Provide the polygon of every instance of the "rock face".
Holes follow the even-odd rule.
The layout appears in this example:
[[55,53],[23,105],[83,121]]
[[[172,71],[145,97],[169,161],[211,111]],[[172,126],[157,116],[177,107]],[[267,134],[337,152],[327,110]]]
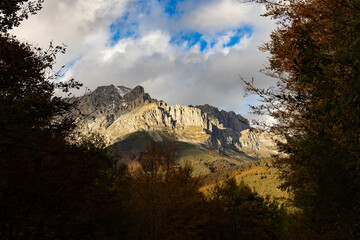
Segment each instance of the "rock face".
[[251,157],[258,158],[270,157],[270,155],[276,152],[275,145],[275,140],[278,140],[274,134],[251,128],[247,119],[233,112],[220,111],[216,108],[209,105],[195,106],[184,106],[180,105],[172,106],[168,106],[165,102],[152,99],[144,90],[140,85],[132,89],[124,87],[111,85],[97,88],[96,90],[80,98],[71,99],[79,102],[79,111],[87,117],[82,120],[82,132],[89,133],[96,131],[103,133],[108,139],[110,144],[119,141],[125,138],[130,134],[140,131],[147,131],[153,133],[155,141],[161,141],[161,137],[156,132],[164,132],[171,136],[177,140],[197,144],[202,144],[215,149],[225,154],[237,152],[244,152]]
[[138,131],[164,131],[174,136],[179,140],[196,143],[206,143],[210,136],[209,134],[212,127],[206,115],[201,110],[197,108],[178,105],[170,107],[166,105],[166,103],[159,101],[160,102],[151,103],[144,105],[133,111],[120,117],[110,126],[106,130],[106,132],[112,141],[118,138],[122,138],[130,133]]
[[78,105],[77,109],[83,117],[82,123],[86,127],[88,132],[97,131],[108,127],[117,119],[121,116],[134,110],[148,103],[155,102],[156,100],[151,98],[148,94],[144,92],[144,87],[138,86],[133,89],[127,88],[128,87],[109,85],[111,86],[103,86],[99,87],[92,92],[81,97],[74,98],[69,101],[73,102],[77,102]]
[[227,112],[223,110],[220,111],[216,108],[207,104],[203,105],[199,105],[195,107],[198,108],[204,113],[206,113],[209,119],[213,124],[218,126],[220,128],[229,128],[237,132],[244,130],[249,128],[249,124],[248,120],[243,117],[239,114],[238,115],[233,112],[234,111]]

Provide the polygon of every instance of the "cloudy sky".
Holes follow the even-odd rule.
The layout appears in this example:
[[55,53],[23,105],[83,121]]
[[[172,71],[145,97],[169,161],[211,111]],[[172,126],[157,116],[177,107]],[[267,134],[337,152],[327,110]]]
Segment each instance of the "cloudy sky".
[[208,103],[221,109],[232,110],[247,117],[249,109],[247,104],[256,102],[254,97],[243,98],[244,92],[240,76],[246,79],[254,77],[259,86],[269,85],[273,80],[258,72],[267,64],[267,54],[259,51],[258,47],[268,40],[274,24],[271,20],[260,16],[265,10],[263,6],[255,4],[243,4],[236,0],[45,0],[42,10],[36,15],[32,16],[12,32],[20,38],[46,48],[51,40],[58,45],[63,43],[67,45],[67,54],[58,56],[56,68],[66,65],[65,79],[74,78],[92,90],[98,86],[111,84],[132,87],[141,84],[152,97],[166,101],[171,105],[178,104],[195,105]]

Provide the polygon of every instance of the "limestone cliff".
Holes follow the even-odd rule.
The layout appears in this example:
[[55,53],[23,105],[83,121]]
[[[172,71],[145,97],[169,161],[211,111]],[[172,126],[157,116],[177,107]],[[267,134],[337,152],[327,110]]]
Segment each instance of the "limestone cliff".
[[208,105],[196,106],[184,106],[180,105],[172,106],[168,106],[165,102],[152,99],[144,90],[141,86],[131,89],[124,87],[116,87],[112,85],[97,88],[96,90],[80,98],[74,99],[79,102],[79,110],[87,116],[83,121],[82,131],[88,133],[98,131],[104,134],[108,139],[110,144],[125,139],[129,134],[141,131],[151,132],[155,141],[162,141],[160,135],[153,133],[160,132],[165,133],[177,140],[197,144],[201,144],[216,149],[224,154],[239,153],[243,152],[252,157],[259,158],[269,157],[276,152],[275,141],[278,140],[274,134],[251,128],[247,119],[233,112],[220,111],[216,108]]

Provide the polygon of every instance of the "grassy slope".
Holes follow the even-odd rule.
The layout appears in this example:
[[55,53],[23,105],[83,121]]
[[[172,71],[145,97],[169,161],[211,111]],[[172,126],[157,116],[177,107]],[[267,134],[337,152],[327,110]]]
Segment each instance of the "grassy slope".
[[149,142],[153,141],[151,137],[147,133],[143,132],[135,132],[123,140],[112,145],[108,147],[108,150],[112,150],[115,149],[119,151],[138,151],[143,150],[146,148],[146,144]]
[[241,162],[221,154],[216,150],[207,148],[203,146],[197,146],[192,144],[181,142],[176,142],[176,146],[179,154],[179,159],[181,164],[188,162],[193,166],[195,175],[203,175],[219,171],[241,164]]
[[[205,187],[201,190],[206,191],[212,188],[216,181],[221,181],[226,175],[233,176],[239,181],[243,180],[246,183],[260,194],[264,196],[269,195],[274,198],[280,199],[288,197],[287,193],[278,189],[280,182],[277,176],[277,170],[273,167],[270,159],[266,159],[248,162],[251,159],[240,154],[239,156],[240,160],[220,154],[217,150],[206,148],[206,147],[189,143],[177,141],[170,136],[164,133],[160,133],[161,138],[164,140],[173,142],[176,146],[179,156],[179,162],[183,164],[188,161],[194,168],[194,175],[198,175],[203,176]],[[145,149],[147,143],[153,141],[153,138],[146,132],[137,132],[132,134],[122,141],[115,144],[109,147],[109,151],[141,151]]]
[[264,196],[268,195],[272,198],[276,199],[283,200],[289,197],[287,193],[279,189],[278,186],[282,183],[278,178],[278,174],[277,170],[273,167],[271,158],[245,163],[217,173],[207,175],[204,179],[204,186],[201,191],[207,191],[214,187],[216,182],[222,183],[220,182],[225,176],[235,177],[237,181],[243,181],[258,192],[260,195]]
[[[170,135],[165,133],[158,133],[164,141],[169,141],[175,144],[178,154],[180,163],[183,164],[188,161],[194,168],[194,175],[205,175],[210,173],[215,172],[221,171],[240,164],[245,162],[253,160],[244,154],[239,154],[237,159],[224,155],[213,149],[210,149],[204,146],[178,141]],[[145,150],[147,143],[154,141],[148,132],[137,132],[132,134],[131,134],[121,141],[114,144],[108,147],[109,152],[122,151],[141,151]]]

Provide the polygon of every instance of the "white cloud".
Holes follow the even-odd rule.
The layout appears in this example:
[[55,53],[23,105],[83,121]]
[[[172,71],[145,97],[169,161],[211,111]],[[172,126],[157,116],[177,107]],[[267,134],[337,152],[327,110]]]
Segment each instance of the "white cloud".
[[32,16],[21,24],[19,28],[14,29],[13,33],[21,39],[25,39],[31,43],[36,43],[45,49],[49,44],[53,39],[56,45],[64,44],[68,45],[67,54],[59,57],[59,62],[63,64],[77,57],[82,54],[85,54],[103,47],[108,38],[107,26],[117,17],[123,13],[129,0],[49,0],[44,3],[43,8],[37,15]]
[[[235,0],[183,1],[181,6],[184,13],[181,17],[169,19],[157,1],[145,1],[148,13],[137,10],[138,6],[131,0],[62,0],[52,1],[48,0],[38,15],[33,16],[13,32],[20,37],[45,47],[52,38],[57,44],[64,43],[68,45],[68,53],[58,59],[58,66],[63,65],[75,59],[79,59],[66,74],[66,77],[73,77],[92,90],[98,86],[112,84],[132,87],[142,84],[152,97],[164,100],[171,104],[190,104],[194,105],[208,103],[227,110],[234,110],[246,116],[248,109],[244,104],[250,101],[243,98],[243,85],[240,80],[240,75],[248,79],[255,76],[260,85],[269,85],[267,78],[258,72],[266,62],[266,55],[258,50],[258,46],[267,41],[274,23],[259,16],[264,10],[263,6],[251,4],[241,4]],[[135,39],[131,36],[121,39],[111,47],[109,43],[109,25],[130,11],[132,19],[137,21],[138,35]],[[201,53],[199,43],[189,48],[184,44],[170,44],[172,35],[186,29],[203,32],[203,38],[209,40],[217,37],[217,41],[215,45]],[[252,27],[252,36],[244,35],[238,44],[224,49],[224,46],[234,34],[234,30],[246,25]],[[222,32],[222,35],[216,36],[216,32]]]
[[248,3],[240,3],[236,0],[223,0],[221,1],[210,1],[207,5],[204,0],[202,2],[203,4],[185,14],[184,23],[188,28],[194,29],[198,31],[206,32],[214,34],[219,31],[226,29],[237,28],[242,25],[246,25],[248,24],[256,26],[270,23],[264,19],[260,17],[260,14],[264,13],[265,7],[258,4]]

